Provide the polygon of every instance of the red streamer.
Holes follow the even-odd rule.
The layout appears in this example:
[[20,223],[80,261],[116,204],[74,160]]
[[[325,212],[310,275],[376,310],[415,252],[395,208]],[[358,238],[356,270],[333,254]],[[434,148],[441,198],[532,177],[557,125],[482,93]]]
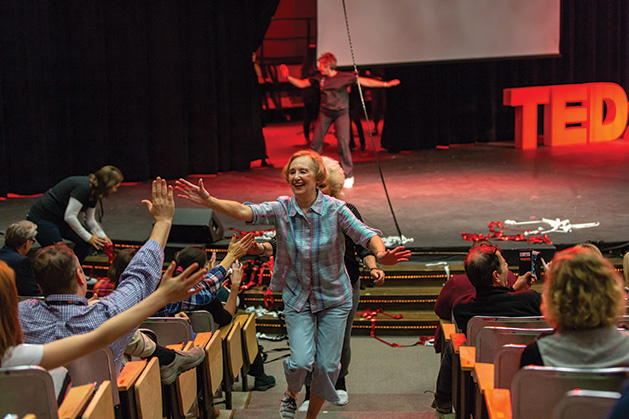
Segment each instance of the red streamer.
[[383,339],[376,336],[375,333],[376,319],[379,314],[382,314],[390,318],[397,319],[401,319],[404,317],[400,314],[396,315],[392,315],[385,312],[380,308],[373,310],[367,308],[359,315],[363,318],[371,320],[371,327],[370,336],[379,341],[391,347],[397,348],[404,347],[410,347],[419,345],[423,345],[429,340],[433,337],[424,336],[420,336],[417,342],[413,344],[409,345],[402,345],[395,343],[390,343]]
[[[490,222],[488,227],[490,231],[488,235],[468,233],[463,232],[462,235],[463,239],[467,241],[474,241],[494,238],[503,241],[526,241],[533,244],[539,244],[543,243],[551,245],[552,243],[547,234],[531,234],[527,235],[523,234],[527,232],[531,233],[534,230],[522,230],[505,227],[503,222]],[[520,231],[521,233],[511,235],[505,234],[505,230],[516,231]]]

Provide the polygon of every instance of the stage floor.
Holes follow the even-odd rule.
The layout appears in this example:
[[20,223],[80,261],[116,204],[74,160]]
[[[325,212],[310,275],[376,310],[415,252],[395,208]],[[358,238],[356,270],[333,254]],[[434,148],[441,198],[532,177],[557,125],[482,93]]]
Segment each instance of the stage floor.
[[[514,220],[519,222],[544,219],[567,220],[569,224],[600,223],[594,227],[547,234],[555,247],[561,247],[586,241],[596,242],[604,249],[615,247],[626,250],[623,244],[629,242],[629,182],[629,141],[618,140],[610,143],[556,148],[541,147],[530,151],[515,150],[513,143],[487,143],[438,149],[390,154],[380,148],[379,159],[387,188],[402,234],[411,240],[405,245],[418,253],[466,251],[470,243],[463,240],[462,233],[489,234],[489,222]],[[260,167],[260,161],[252,162],[252,170],[204,176],[204,181],[211,194],[221,198],[252,202],[272,200],[281,195],[290,195],[290,188],[281,175],[281,168],[292,153],[306,147],[300,123],[296,122],[268,126],[264,129],[269,159],[274,167]],[[368,143],[367,150],[354,152],[355,186],[345,191],[348,201],[356,205],[367,224],[382,231],[385,237],[398,235],[387,201],[372,146]],[[105,215],[102,223],[105,230],[114,241],[144,241],[150,232],[152,220],[140,200],[150,197],[150,181],[139,184],[123,184],[117,193],[104,201]],[[34,198],[10,198],[0,202],[0,217],[3,229],[12,222],[24,218]],[[241,230],[265,230],[267,226],[249,226],[220,215],[227,236],[230,227]],[[335,137],[329,134],[326,138],[325,155],[338,159]],[[554,247],[517,242],[500,242],[502,248]],[[179,208],[193,208],[192,204],[178,197],[176,203]],[[374,139],[379,148],[380,138],[375,135]],[[538,228],[537,224],[518,228]]]

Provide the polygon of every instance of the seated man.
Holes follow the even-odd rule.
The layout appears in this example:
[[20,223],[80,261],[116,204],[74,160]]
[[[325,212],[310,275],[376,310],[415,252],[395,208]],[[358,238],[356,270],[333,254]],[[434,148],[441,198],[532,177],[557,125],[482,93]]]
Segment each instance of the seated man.
[[[33,299],[22,301],[18,308],[20,322],[26,343],[43,344],[65,337],[94,330],[108,319],[140,302],[154,291],[161,277],[165,247],[172,223],[174,204],[172,187],[167,187],[165,181],[158,178],[153,183],[152,201],[144,200],[155,221],[149,240],[137,253],[121,277],[120,284],[109,296],[90,305],[85,297],[87,289],[86,278],[76,256],[65,244],[51,245],[38,251],[33,261],[35,277],[46,298],[42,301]],[[194,348],[186,352],[152,346],[149,355],[146,347],[151,341],[140,333],[132,332],[110,345],[118,371],[120,371],[122,356],[133,337],[132,352],[126,352],[136,356],[158,356],[162,381],[168,384],[174,382],[178,374],[201,363],[204,357],[203,348]]]
[[34,223],[24,220],[10,225],[7,229],[5,235],[5,244],[0,250],[0,260],[6,262],[8,266],[14,270],[16,284],[19,296],[41,296],[42,293],[38,286],[33,273],[31,261],[27,256],[34,242],[37,235],[37,227]]
[[[526,316],[540,316],[541,295],[530,289],[535,280],[530,272],[520,276],[514,287],[521,291],[513,292],[507,287],[508,266],[498,247],[490,244],[484,244],[470,251],[464,262],[466,274],[476,291],[476,296],[468,302],[459,303],[454,306],[453,313],[457,326],[465,333],[468,321],[476,315],[513,317]],[[452,346],[448,345],[445,349],[441,363],[433,405],[439,414],[450,413],[452,406],[452,359],[453,355]]]

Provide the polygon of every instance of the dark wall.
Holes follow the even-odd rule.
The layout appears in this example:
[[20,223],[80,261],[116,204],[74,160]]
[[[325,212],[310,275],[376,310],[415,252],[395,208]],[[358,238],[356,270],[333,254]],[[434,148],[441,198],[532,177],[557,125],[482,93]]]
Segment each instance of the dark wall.
[[403,85],[387,91],[387,108],[386,123],[382,139],[383,146],[392,152],[432,148],[436,146],[479,141],[514,141],[514,108],[502,106],[502,92],[504,88],[537,85],[565,84],[604,81],[617,83],[627,90],[629,86],[629,2],[622,0],[591,1],[563,0],[561,7],[561,34],[560,57],[519,59],[485,62],[469,62],[428,64],[391,68],[387,69],[387,78],[400,78]]
[[251,52],[258,48],[280,0],[174,0],[152,1],[93,0],[87,2],[55,0],[3,0],[0,6],[0,197],[8,192],[26,194],[41,192],[66,176],[93,172],[104,164],[114,164],[122,170],[127,180],[145,180],[159,175],[169,179],[190,174],[248,169],[250,161],[263,158],[265,150],[261,126],[261,109],[257,82],[251,63]]

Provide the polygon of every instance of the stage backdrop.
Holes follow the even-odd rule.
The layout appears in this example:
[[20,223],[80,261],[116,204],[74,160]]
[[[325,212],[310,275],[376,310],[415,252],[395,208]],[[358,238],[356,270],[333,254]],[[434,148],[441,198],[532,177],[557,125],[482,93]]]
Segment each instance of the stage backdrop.
[[42,192],[66,176],[91,172],[106,164],[118,165],[127,180],[145,180],[159,175],[170,179],[191,174],[248,169],[250,161],[263,158],[265,153],[261,124],[261,108],[257,81],[252,66],[251,55],[259,46],[280,0],[175,0],[153,1],[103,0],[78,1],[42,0],[35,1],[2,0],[0,8],[0,197],[8,193],[29,194]]
[[502,106],[502,90],[509,87],[597,82],[614,82],[629,90],[629,2],[624,0],[591,1],[561,0],[561,15],[560,56],[551,58],[468,61],[389,67],[386,72],[386,78],[401,78],[402,86],[387,90],[387,111],[382,141],[383,146],[393,152],[404,150],[428,149],[436,146],[483,141],[514,141],[514,108]]

